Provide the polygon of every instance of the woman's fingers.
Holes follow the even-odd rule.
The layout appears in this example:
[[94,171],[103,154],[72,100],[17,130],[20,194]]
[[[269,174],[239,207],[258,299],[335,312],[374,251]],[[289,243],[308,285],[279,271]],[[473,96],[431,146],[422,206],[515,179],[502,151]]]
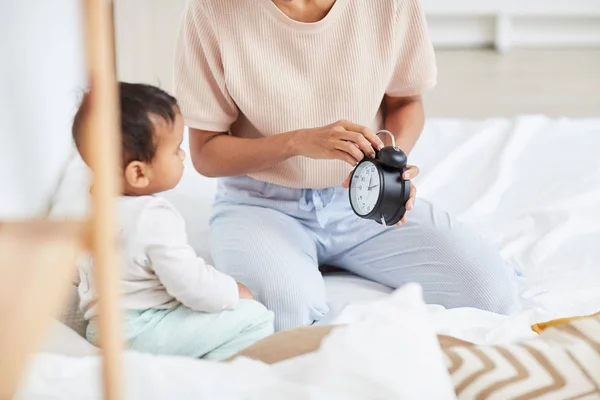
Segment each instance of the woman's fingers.
[[335,149],[332,153],[332,157],[330,158],[341,160],[346,162],[352,166],[356,166],[357,162],[355,158],[346,152],[344,151]]
[[340,121],[341,126],[343,126],[347,131],[356,132],[360,134],[368,140],[372,146],[378,150],[384,147],[383,141],[370,129],[364,126],[359,125],[348,121]]
[[363,134],[363,135],[372,145],[374,147],[378,150],[380,150],[385,146],[383,142],[374,132],[367,128],[364,128],[362,132],[359,132]]
[[349,188],[352,175],[352,172],[351,172],[346,179],[342,182],[341,187],[344,188]]
[[409,198],[405,206],[406,212],[402,219],[395,225],[399,226],[406,223],[407,221],[407,212],[411,210],[412,210],[413,207],[415,202],[416,196],[416,188],[411,182],[410,194]]
[[354,166],[364,158],[364,153],[360,150],[356,144],[352,142],[344,140],[336,140],[334,145],[335,149],[346,153],[350,155],[354,160]]
[[413,208],[416,198],[416,188],[415,186],[411,184],[410,195],[409,199],[407,202],[406,207],[407,211],[413,210],[411,209]]
[[419,169],[417,166],[411,165],[412,166],[408,166],[407,170],[403,173],[403,178],[406,179],[406,180],[415,178],[419,173]]
[[371,158],[375,158],[375,150],[371,144],[363,135],[358,132],[350,131],[345,131],[340,133],[340,138],[344,140],[349,141],[353,143],[367,156]]

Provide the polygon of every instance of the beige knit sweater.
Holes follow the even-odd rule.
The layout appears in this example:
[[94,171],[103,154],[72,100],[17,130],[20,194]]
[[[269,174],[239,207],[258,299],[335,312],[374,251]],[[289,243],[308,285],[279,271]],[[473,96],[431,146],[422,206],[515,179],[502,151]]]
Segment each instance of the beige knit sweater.
[[[187,126],[203,130],[225,132],[237,137],[256,138],[299,129],[323,126],[339,120],[346,120],[377,129],[382,125],[380,107],[384,95],[395,96],[415,95],[435,85],[437,72],[434,54],[420,0],[337,0],[325,18],[315,23],[303,23],[290,19],[270,0],[189,0],[185,11],[176,49],[174,86]],[[251,175],[255,179],[295,188],[321,188],[339,185],[348,175],[352,166],[338,160],[316,160],[303,157],[294,157],[284,162]]]

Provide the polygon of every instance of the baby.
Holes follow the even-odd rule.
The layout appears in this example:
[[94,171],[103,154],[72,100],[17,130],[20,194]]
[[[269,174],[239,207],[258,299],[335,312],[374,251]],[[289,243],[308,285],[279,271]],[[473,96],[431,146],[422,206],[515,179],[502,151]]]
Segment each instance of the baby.
[[[174,188],[182,177],[185,154],[181,147],[183,137],[184,123],[175,98],[158,88],[141,84],[119,83],[122,155],[122,195],[118,200],[120,249],[123,255],[124,269],[121,275],[122,306],[125,310],[124,331],[129,349],[144,352],[224,360],[273,332],[273,314],[255,300],[249,290],[231,277],[220,272],[197,256],[187,241],[184,219],[170,203],[155,194]],[[80,306],[88,322],[87,339],[94,344],[98,343],[96,288],[91,262],[80,265]],[[83,143],[89,99],[86,94],[74,119],[72,133],[79,152],[86,161]]]

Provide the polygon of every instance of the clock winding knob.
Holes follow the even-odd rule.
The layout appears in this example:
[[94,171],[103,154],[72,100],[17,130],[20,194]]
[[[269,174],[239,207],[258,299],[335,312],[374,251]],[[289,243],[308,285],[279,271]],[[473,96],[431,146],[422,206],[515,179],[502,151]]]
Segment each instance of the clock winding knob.
[[405,168],[407,163],[407,157],[405,153],[400,149],[394,146],[387,146],[380,150],[377,157],[380,162],[388,166],[396,168],[401,169]]

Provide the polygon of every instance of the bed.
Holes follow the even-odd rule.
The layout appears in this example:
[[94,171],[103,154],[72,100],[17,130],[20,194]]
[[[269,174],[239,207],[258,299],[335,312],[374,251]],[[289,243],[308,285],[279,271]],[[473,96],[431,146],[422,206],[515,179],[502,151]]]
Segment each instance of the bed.
[[[415,181],[419,196],[434,202],[474,228],[500,251],[504,258],[523,274],[521,294],[521,311],[510,318],[468,309],[448,310],[432,305],[431,310],[443,331],[473,341],[511,340],[513,335],[528,334],[529,330],[515,330],[510,335],[502,330],[492,334],[495,329],[519,323],[523,329],[533,320],[600,311],[600,157],[600,119],[550,119],[543,116],[532,115],[508,119],[467,120],[447,119],[432,119],[427,122],[424,132],[412,154],[410,162],[420,166],[421,174]],[[211,205],[216,189],[216,180],[203,177],[196,173],[188,156],[183,179],[177,188],[164,194],[186,217],[189,239],[199,255],[211,260],[207,237]],[[349,304],[359,304],[386,296],[392,289],[346,274],[333,274],[326,276],[331,312],[323,322],[333,322]],[[85,214],[87,207],[87,169],[79,158],[74,154],[57,192],[52,213],[57,217]]]
[[[428,317],[435,331],[475,343],[502,343],[536,335],[529,327],[533,323],[556,318],[591,314],[600,310],[600,164],[600,119],[551,119],[537,114],[509,119],[497,118],[482,120],[430,119],[409,161],[420,166],[421,174],[416,180],[418,196],[433,201],[476,230],[499,250],[505,259],[521,272],[520,310],[513,315],[505,316],[468,308],[448,310],[436,305],[427,305]],[[207,244],[208,224],[211,204],[217,181],[199,176],[194,170],[188,157],[183,180],[177,188],[164,194],[182,213],[187,221],[190,240],[198,253],[210,260]],[[388,298],[390,288],[346,274],[341,273],[325,276],[331,312],[321,323],[341,323],[354,320],[368,310],[373,301]],[[79,157],[73,156],[54,199],[53,216],[58,217],[86,213],[87,172]],[[83,345],[76,350],[66,345],[56,346],[64,332],[55,331],[55,344],[45,347],[48,352],[62,352],[71,356],[93,354]]]
[[[479,121],[448,119],[430,120],[410,160],[421,167],[421,175],[417,180],[418,196],[431,200],[474,228],[500,251],[504,258],[522,273],[521,310],[516,314],[506,317],[471,309],[444,310],[432,305],[431,313],[438,331],[471,341],[485,343],[507,341],[532,334],[528,326],[535,321],[600,311],[600,164],[600,119],[551,119],[537,115],[507,119],[490,119]],[[329,277],[330,297],[336,311],[348,304],[355,292],[367,298],[386,290],[350,277]],[[460,190],[451,188],[459,182]]]

